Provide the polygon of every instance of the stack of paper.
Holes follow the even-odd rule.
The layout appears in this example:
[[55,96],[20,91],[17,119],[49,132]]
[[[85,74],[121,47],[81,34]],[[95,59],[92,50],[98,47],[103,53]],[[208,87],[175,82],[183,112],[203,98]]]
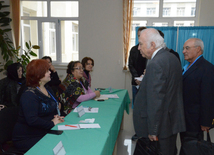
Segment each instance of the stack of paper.
[[66,125],[58,125],[58,130],[73,130],[78,129],[93,128],[101,128],[99,124],[70,124]]

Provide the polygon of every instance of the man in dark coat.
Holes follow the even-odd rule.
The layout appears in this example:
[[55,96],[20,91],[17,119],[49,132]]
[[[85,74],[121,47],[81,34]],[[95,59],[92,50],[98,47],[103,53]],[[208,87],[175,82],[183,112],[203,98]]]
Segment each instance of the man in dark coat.
[[203,54],[204,45],[202,40],[197,38],[191,38],[186,41],[183,48],[184,59],[189,62],[184,66],[183,73],[183,95],[184,107],[186,126],[186,132],[182,133],[181,136],[182,139],[187,136],[192,136],[197,138],[203,136],[203,131],[208,131],[212,125],[213,116],[214,112],[214,65],[209,62],[203,58],[202,54]]

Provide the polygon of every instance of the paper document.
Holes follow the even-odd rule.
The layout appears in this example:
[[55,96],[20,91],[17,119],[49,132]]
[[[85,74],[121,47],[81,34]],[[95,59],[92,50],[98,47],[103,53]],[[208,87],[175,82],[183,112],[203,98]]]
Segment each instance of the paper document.
[[[85,113],[98,113],[99,109],[100,108],[91,108],[89,107],[85,108],[84,106],[83,110],[84,108]],[[76,107],[73,111],[73,112],[77,112],[77,108]]]
[[98,101],[102,101],[103,99],[103,101],[108,99],[109,98],[104,95],[100,95],[100,97],[96,97],[94,100]]
[[136,80],[141,81],[142,81],[142,80],[144,76],[143,74],[142,77],[135,77]]
[[95,119],[96,118],[91,118],[93,119],[87,119],[79,121],[81,123],[94,123]]
[[113,98],[119,98],[117,94],[104,94],[100,95],[100,97]]
[[73,130],[78,129],[93,128],[101,128],[99,124],[70,124],[66,125],[58,125],[58,130]]
[[101,128],[99,124],[79,124],[79,125],[81,129],[84,128]]
[[72,125],[58,125],[58,130],[71,130],[80,129],[79,125],[78,124],[74,124]]

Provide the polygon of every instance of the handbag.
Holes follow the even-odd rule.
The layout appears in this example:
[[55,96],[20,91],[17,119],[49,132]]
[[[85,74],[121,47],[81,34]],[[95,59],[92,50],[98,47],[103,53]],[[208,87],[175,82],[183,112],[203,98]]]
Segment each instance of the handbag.
[[202,138],[201,137],[197,139],[198,138],[186,137],[184,139],[181,147],[180,154],[181,155],[214,155],[214,143],[211,142],[210,135],[208,131],[207,134],[207,140],[205,140]]
[[138,139],[134,153],[134,155],[163,155],[160,150],[159,142],[157,141],[150,141],[149,138],[142,138]]

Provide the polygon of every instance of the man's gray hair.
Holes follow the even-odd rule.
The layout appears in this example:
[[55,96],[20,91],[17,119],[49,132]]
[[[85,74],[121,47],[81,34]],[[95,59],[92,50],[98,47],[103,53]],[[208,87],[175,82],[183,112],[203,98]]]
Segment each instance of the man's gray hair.
[[151,42],[154,42],[156,46],[155,48],[163,48],[161,47],[165,48],[166,46],[165,42],[164,44],[164,39],[156,29],[152,28],[147,28],[149,29],[142,30],[141,33],[145,31],[146,31],[147,44],[147,48],[150,48],[151,44]]
[[203,54],[204,48],[204,44],[202,40],[198,38],[193,38],[195,41],[194,45],[197,46],[201,47],[201,50]]

